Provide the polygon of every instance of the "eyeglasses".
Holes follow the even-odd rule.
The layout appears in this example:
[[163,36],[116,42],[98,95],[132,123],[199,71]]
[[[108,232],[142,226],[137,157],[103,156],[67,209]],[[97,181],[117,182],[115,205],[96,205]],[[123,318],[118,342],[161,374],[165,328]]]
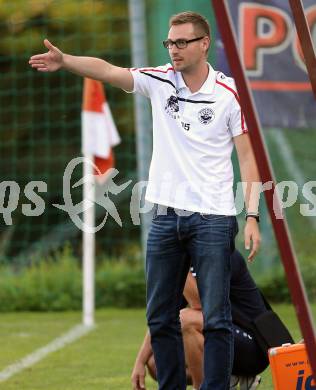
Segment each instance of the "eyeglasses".
[[168,49],[171,49],[174,43],[178,49],[182,49],[186,48],[189,43],[194,42],[200,40],[204,38],[204,36],[203,36],[201,37],[200,37],[188,40],[182,39],[177,39],[176,41],[172,41],[171,39],[164,40],[163,42],[163,46]]

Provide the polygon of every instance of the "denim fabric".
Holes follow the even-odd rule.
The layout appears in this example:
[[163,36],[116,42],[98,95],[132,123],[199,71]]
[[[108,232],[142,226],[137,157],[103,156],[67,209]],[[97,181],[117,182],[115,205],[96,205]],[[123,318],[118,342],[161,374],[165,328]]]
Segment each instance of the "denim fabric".
[[204,322],[205,350],[204,356],[205,378],[200,390],[228,390],[233,359],[233,339],[231,313],[229,297],[230,275],[230,257],[234,247],[234,238],[238,230],[235,216],[209,215],[181,211],[156,206],[147,242],[146,274],[147,284],[147,318],[157,369],[159,390],[186,390],[185,360],[179,316],[182,294],[186,278],[190,265],[189,259],[196,272],[196,277],[203,310]]

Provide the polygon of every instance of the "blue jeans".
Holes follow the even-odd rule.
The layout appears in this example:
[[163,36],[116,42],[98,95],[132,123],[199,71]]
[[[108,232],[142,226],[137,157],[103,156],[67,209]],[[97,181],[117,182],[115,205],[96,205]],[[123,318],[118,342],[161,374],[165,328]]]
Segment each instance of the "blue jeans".
[[159,390],[186,390],[185,361],[179,314],[185,280],[191,263],[197,274],[197,283],[203,310],[205,346],[204,359],[205,374],[201,390],[228,390],[233,359],[233,339],[231,313],[229,297],[230,275],[230,257],[234,247],[234,239],[238,229],[235,216],[211,215],[205,215],[198,213],[178,216],[179,212],[173,209],[156,205],[147,243],[146,274],[147,284],[147,318],[156,365]]

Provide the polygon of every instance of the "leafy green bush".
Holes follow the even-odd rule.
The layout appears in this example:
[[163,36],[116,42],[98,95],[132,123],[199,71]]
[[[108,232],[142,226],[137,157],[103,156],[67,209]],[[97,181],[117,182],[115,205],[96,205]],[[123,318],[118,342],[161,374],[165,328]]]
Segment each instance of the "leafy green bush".
[[[45,260],[35,259],[29,267],[21,268],[17,271],[4,264],[0,269],[0,311],[47,311],[80,310],[82,305],[82,272],[80,262],[73,254],[68,245],[62,251]],[[113,258],[105,257],[96,264],[96,307],[145,307],[145,293],[146,295],[143,261],[138,247],[131,248],[125,253],[124,258]],[[257,281],[267,299],[272,302],[287,302],[291,300],[283,268],[280,266]],[[316,300],[316,267],[313,259],[304,257],[300,262],[304,282],[311,302]]]
[[138,245],[135,246],[131,245],[125,250],[124,257],[114,258],[104,257],[97,266],[96,279],[96,307],[144,307],[146,294],[145,282],[144,265],[141,251]]
[[286,279],[282,268],[278,267],[274,272],[270,274],[270,273],[266,275],[259,280],[258,284],[262,292],[266,298],[270,302],[290,302],[291,300],[289,291]]
[[145,287],[144,272],[142,264],[131,264],[128,265],[124,262],[120,261],[118,262],[104,262],[96,274],[96,307],[105,307],[109,306],[116,307],[143,307],[145,304],[145,296],[146,292]]
[[[28,267],[15,271],[7,265],[2,266],[0,270],[0,311],[48,311],[79,310],[82,305],[82,273],[80,264],[69,248],[65,247],[62,252],[57,253],[45,261],[36,260]],[[141,307],[145,305],[145,287],[143,262],[134,257],[125,259],[103,259],[96,267],[96,307]]]

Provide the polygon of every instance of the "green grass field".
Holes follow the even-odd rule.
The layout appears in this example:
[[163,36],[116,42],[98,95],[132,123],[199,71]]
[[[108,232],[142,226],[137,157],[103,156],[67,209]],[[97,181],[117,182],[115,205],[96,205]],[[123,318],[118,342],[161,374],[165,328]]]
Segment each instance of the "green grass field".
[[[130,376],[136,354],[145,332],[145,315],[144,310],[127,310],[109,309],[96,312],[97,327],[90,333],[59,351],[51,354],[35,365],[15,375],[5,382],[0,383],[0,390],[89,390],[95,389],[124,390],[130,389]],[[73,326],[81,321],[81,314],[77,312],[67,312],[65,313],[16,313],[2,314],[0,324],[0,341],[1,345],[0,364],[0,371],[9,365],[40,348],[67,331]],[[291,330],[295,340],[300,340],[300,334],[293,308],[288,305],[276,305],[275,309]],[[263,374],[263,382],[260,389],[273,389],[270,372],[268,368]],[[154,382],[147,378],[147,390],[153,390],[157,388]],[[312,311],[316,312],[316,308],[314,304]]]

